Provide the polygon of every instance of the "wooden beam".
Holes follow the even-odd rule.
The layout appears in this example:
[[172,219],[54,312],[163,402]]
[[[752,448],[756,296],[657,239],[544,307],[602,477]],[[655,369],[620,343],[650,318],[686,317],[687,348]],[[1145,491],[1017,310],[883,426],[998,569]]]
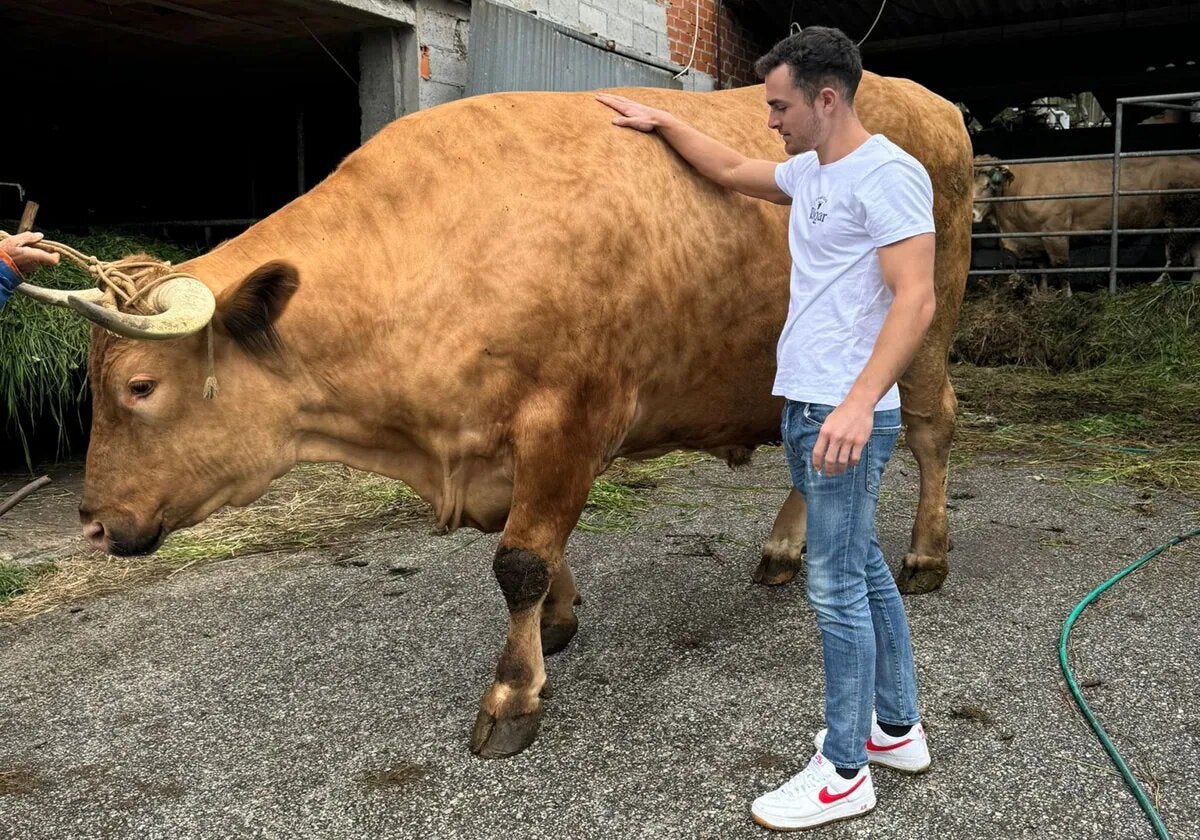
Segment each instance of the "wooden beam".
[[277,37],[282,34],[294,36],[295,32],[286,32],[248,21],[209,12],[193,7],[165,0],[141,0],[142,4],[166,9],[190,16],[224,24],[232,25]]

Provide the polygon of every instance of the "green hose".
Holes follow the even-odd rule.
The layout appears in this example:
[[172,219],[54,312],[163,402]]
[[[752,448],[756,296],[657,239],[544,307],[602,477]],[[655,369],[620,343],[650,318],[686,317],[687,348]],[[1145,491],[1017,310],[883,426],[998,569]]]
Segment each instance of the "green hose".
[[1103,592],[1159,554],[1171,547],[1200,534],[1200,528],[1178,536],[1145,554],[1129,566],[1100,585],[1076,606],[1064,624],[1059,646],[1060,664],[1069,688],[1076,702],[1086,719],[1146,814],[1158,838],[1169,840],[1169,835],[1159,815],[1138,783],[1081,694],[1067,659],[1067,645],[1073,624],[1085,608]]

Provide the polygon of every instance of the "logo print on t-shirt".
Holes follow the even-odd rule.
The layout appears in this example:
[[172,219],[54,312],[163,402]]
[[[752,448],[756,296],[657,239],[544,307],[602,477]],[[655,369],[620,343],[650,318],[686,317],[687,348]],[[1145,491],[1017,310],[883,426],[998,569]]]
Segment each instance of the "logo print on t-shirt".
[[827,204],[827,198],[822,196],[817,199],[815,205],[810,209],[809,219],[812,224],[816,224],[824,221],[828,213],[821,209]]

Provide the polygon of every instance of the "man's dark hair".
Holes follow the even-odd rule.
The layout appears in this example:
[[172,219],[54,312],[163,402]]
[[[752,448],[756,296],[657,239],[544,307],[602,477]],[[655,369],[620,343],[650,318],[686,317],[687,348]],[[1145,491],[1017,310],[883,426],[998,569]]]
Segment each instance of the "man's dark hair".
[[840,29],[816,26],[811,26],[782,40],[756,62],[755,69],[761,79],[780,65],[788,65],[794,84],[804,91],[810,104],[823,87],[834,87],[840,89],[846,102],[852,103],[862,75],[862,67],[859,49]]

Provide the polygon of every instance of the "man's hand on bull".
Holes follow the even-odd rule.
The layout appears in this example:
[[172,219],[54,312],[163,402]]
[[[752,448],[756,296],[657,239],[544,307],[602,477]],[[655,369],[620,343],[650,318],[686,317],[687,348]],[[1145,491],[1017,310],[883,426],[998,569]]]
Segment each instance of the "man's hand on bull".
[[9,237],[0,241],[0,251],[8,256],[22,274],[27,274],[44,265],[56,265],[59,261],[59,255],[33,246],[45,236],[39,232],[24,232]]
[[873,430],[874,420],[874,405],[848,400],[832,410],[823,423],[813,450],[813,468],[825,476],[838,476],[857,465]]
[[597,100],[618,112],[622,116],[614,117],[612,121],[614,125],[628,127],[645,132],[651,132],[664,125],[672,117],[669,112],[647,106],[621,96],[601,93],[596,95]]

